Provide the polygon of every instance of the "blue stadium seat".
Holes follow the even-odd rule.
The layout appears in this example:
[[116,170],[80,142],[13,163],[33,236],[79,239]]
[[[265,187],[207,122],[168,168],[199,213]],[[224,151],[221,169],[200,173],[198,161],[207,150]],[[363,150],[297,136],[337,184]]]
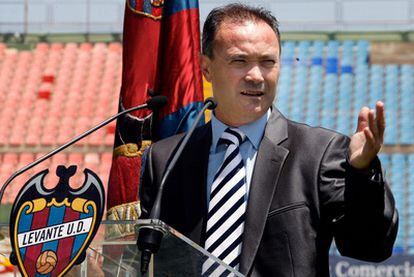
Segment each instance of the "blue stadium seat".
[[352,67],[354,64],[353,50],[354,42],[349,40],[347,40],[342,43],[342,54],[341,61],[342,71],[343,73],[345,68],[347,72],[348,71],[350,67],[352,71]]
[[369,101],[368,103],[370,107],[375,107],[376,100],[377,101],[383,99],[383,71],[383,67],[379,65],[372,65],[371,69],[370,82],[369,97]]
[[369,69],[368,65],[365,64],[361,65],[357,65],[355,69],[355,80],[354,85],[355,85],[353,93],[353,105],[352,109],[353,113],[351,121],[351,129],[354,130],[356,129],[357,119],[359,112],[362,107],[367,105],[368,95],[368,81]]
[[393,154],[391,157],[391,174],[390,179],[392,186],[393,190],[397,193],[402,193],[401,197],[404,198],[404,192],[405,194],[404,187],[405,183],[404,176],[405,160],[405,156],[400,153],[396,153],[398,154]]
[[[307,84],[308,78],[308,66],[301,64],[295,65],[295,70],[296,68],[292,95],[291,97],[293,105],[291,107],[290,115],[292,120],[298,121],[300,122],[304,120],[304,114],[306,99]],[[301,46],[304,48],[309,46]],[[307,51],[306,49],[302,51]]]
[[335,40],[330,40],[329,42],[328,40],[327,51],[327,57],[337,57],[338,53],[339,43],[339,41]]
[[378,156],[380,160],[383,167],[386,168],[390,165],[390,156],[388,154],[384,153],[382,153],[382,152],[378,154]]
[[298,54],[296,58],[298,58],[298,64],[307,65],[308,65],[309,55],[310,42],[305,40],[304,41],[300,41],[298,47]]
[[[412,153],[408,155],[408,171],[407,171],[409,187],[409,191],[413,194],[414,194],[414,157],[414,153]],[[412,209],[413,213],[414,213],[414,208],[413,211]],[[412,203],[414,204],[414,200]]]
[[356,57],[357,57],[356,63],[357,65],[361,65],[368,64],[368,56],[369,56],[368,52],[370,44],[369,42],[364,40],[361,40],[356,43],[357,49]]
[[401,254],[405,253],[405,249],[404,245],[395,244],[393,250],[393,254]]
[[330,115],[329,113],[324,113],[326,114],[322,114],[321,122],[321,126],[326,127],[324,128],[334,129],[335,127],[335,119],[334,115]]
[[325,82],[323,87],[322,104],[321,119],[322,117],[322,126],[328,128],[334,128],[334,125],[333,121],[335,116],[336,109],[337,91],[337,82],[338,78],[336,74],[327,74],[325,77]]
[[413,144],[414,142],[414,123],[412,113],[404,112],[402,111],[401,117],[400,120],[400,130],[399,143],[402,144]]
[[399,102],[399,114],[400,129],[399,144],[414,144],[414,120],[413,122],[414,114],[414,109],[413,105],[414,101],[414,67],[411,65],[401,65],[401,82]]
[[321,65],[312,65],[310,71],[310,79],[308,95],[307,107],[304,120],[308,125],[316,126],[320,125],[319,117],[320,113],[321,105],[321,100],[323,80],[323,69]]
[[288,116],[288,113],[290,101],[289,102],[290,86],[286,83],[279,83],[278,90],[275,98],[274,103],[279,110],[286,116]]
[[275,100],[275,104],[280,110],[284,115],[288,116],[287,112],[288,113],[290,101],[289,98],[290,98],[291,84],[292,83],[291,79],[293,74],[293,70],[292,66],[286,66],[282,65],[280,75],[277,93]]
[[313,49],[313,52],[312,57],[315,58],[322,58],[324,55],[324,42],[322,41],[314,41],[312,45]]
[[352,126],[350,122],[352,114],[351,115],[352,101],[352,92],[353,94],[352,88],[353,78],[351,74],[342,74],[339,83],[339,91],[337,108],[336,117],[337,115],[336,130],[347,135],[351,134],[351,128]]
[[290,66],[294,63],[295,53],[295,42],[293,41],[287,41],[283,43],[282,44],[282,66]]

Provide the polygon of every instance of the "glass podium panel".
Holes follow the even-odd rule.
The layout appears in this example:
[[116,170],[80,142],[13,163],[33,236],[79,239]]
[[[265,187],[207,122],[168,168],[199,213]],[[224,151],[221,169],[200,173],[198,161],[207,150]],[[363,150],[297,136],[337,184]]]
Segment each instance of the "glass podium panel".
[[[170,277],[179,276],[244,276],[236,271],[172,228],[158,220],[138,220],[136,221],[103,221],[100,226],[99,230],[87,251],[87,256],[82,264],[73,267],[65,276],[114,276],[118,277],[147,276],[166,276]],[[141,227],[146,227],[162,229],[164,234],[160,249],[157,254],[153,256],[148,272],[143,276],[140,271],[140,264],[141,254],[136,244],[138,233]],[[11,250],[9,235],[8,225],[2,224],[0,233],[6,237],[0,241],[0,252],[3,257],[9,257]],[[211,265],[208,272],[202,272],[202,268],[205,263]],[[9,276],[21,276],[17,272],[17,267],[15,267],[15,273]]]

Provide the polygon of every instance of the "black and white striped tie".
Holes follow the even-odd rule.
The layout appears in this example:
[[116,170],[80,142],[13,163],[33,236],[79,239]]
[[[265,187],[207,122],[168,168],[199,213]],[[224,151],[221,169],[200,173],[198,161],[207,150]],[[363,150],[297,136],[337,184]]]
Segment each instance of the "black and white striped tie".
[[[244,229],[244,220],[246,208],[246,195],[247,191],[246,178],[246,170],[239,149],[239,145],[244,141],[245,136],[240,130],[233,128],[227,128],[218,142],[228,145],[223,162],[215,176],[211,188],[207,219],[205,249],[224,262],[238,271],[242,242],[242,237]],[[213,268],[213,261],[210,259],[203,263],[202,271],[203,275],[214,276],[219,276],[222,272],[221,267]]]

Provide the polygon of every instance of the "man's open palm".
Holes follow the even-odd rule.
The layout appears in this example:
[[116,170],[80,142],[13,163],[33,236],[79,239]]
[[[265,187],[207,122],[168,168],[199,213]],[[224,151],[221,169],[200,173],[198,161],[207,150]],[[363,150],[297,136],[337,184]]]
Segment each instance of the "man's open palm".
[[360,112],[358,118],[358,123],[356,133],[351,138],[349,149],[349,162],[354,168],[361,169],[366,169],[381,149],[383,142],[385,126],[385,119],[384,104],[379,101],[376,104],[376,112],[366,107],[363,107]]

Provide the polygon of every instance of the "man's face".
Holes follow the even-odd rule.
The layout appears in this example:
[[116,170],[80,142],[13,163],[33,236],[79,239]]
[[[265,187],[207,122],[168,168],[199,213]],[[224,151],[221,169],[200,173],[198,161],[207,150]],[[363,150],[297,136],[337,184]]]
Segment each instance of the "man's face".
[[262,21],[247,21],[241,24],[223,22],[219,27],[214,40],[212,58],[202,56],[202,67],[205,78],[212,83],[213,93],[218,105],[214,112],[218,119],[230,126],[238,126],[250,123],[263,116],[272,104],[274,98],[280,70],[279,57],[279,42],[276,35],[269,25]]

